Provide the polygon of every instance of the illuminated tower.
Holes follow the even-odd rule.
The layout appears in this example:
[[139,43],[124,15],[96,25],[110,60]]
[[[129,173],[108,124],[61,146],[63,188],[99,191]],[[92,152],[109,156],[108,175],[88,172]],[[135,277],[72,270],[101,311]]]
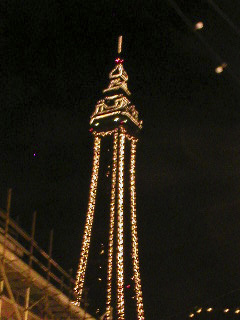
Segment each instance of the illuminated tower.
[[102,275],[98,279],[102,286],[92,299],[98,300],[102,311],[96,310],[104,316],[100,319],[132,320],[130,319],[144,320],[143,301],[139,266],[138,243],[136,211],[135,163],[136,159],[137,133],[142,127],[142,122],[138,118],[138,112],[129,100],[130,92],[127,85],[128,76],[123,66],[123,60],[120,55],[122,47],[122,37],[118,38],[118,57],[115,61],[116,65],[109,75],[110,82],[107,88],[103,90],[104,98],[98,101],[90,120],[91,130],[94,137],[93,166],[90,187],[90,192],[87,213],[80,258],[77,274],[75,290],[78,304],[82,304],[83,294],[85,285],[91,291],[97,290],[98,285],[94,284],[96,279],[96,262],[102,259],[103,263],[99,266]]

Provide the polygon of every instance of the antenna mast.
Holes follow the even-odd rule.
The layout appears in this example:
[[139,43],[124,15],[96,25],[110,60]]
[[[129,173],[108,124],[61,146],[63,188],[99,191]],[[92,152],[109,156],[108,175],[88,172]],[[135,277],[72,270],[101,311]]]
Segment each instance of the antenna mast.
[[118,37],[118,54],[121,54],[122,50],[122,35]]

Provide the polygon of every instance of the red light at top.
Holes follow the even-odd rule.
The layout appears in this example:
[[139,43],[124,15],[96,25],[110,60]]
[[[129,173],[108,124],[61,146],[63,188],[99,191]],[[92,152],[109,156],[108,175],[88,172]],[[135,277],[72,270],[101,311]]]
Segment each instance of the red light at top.
[[123,63],[125,61],[123,59],[117,58],[116,57],[115,62],[118,64]]

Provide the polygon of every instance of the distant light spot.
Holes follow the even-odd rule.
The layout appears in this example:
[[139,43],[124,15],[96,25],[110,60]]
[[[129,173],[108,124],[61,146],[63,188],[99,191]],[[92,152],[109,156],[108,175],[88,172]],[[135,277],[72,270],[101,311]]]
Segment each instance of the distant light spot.
[[222,63],[222,65],[221,65],[217,67],[216,66],[215,72],[218,74],[223,72],[224,68],[228,67],[227,66],[227,64],[226,63]]
[[203,28],[204,25],[203,22],[200,21],[196,23],[195,26],[195,30],[199,30]]

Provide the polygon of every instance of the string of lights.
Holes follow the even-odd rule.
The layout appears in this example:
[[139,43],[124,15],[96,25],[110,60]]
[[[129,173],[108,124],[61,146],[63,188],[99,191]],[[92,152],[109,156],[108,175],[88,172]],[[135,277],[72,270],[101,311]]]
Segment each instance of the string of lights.
[[113,265],[112,267],[113,261],[113,251],[114,233],[115,211],[116,186],[117,167],[117,163],[118,139],[119,135],[116,131],[114,135],[113,147],[113,151],[112,172],[112,180],[111,193],[110,214],[110,226],[109,237],[108,258],[107,283],[107,290],[106,311],[106,319],[109,320],[111,319],[111,311],[112,289],[112,279]]
[[96,194],[98,179],[99,166],[100,158],[100,154],[101,138],[98,136],[94,136],[94,150],[93,163],[93,167],[90,186],[90,192],[88,206],[86,222],[85,224],[83,240],[81,252],[79,266],[77,272],[76,280],[76,284],[74,290],[77,296],[77,301],[80,305],[82,296],[86,269],[87,263],[90,244],[92,227],[94,214],[95,204],[96,198]]
[[202,43],[208,50],[214,58],[218,64],[218,67],[216,67],[215,72],[219,74],[220,73],[222,73],[225,68],[235,81],[240,85],[240,79],[235,73],[231,67],[224,62],[224,60],[212,47],[199,32],[194,32],[197,30],[203,28],[196,28],[196,25],[194,26],[191,21],[183,12],[174,0],[167,0],[167,1],[173,8],[183,21],[198,38]]
[[[198,314],[202,313],[200,311],[200,310],[210,312],[214,311],[219,311],[230,310],[226,312],[224,312],[225,314],[229,312],[230,311],[234,311],[235,314],[240,314],[238,311],[240,308],[236,307],[237,308],[222,308],[210,307],[210,305],[214,305],[214,303],[216,303],[221,299],[229,296],[237,292],[240,292],[240,288],[238,288],[230,291],[212,299],[209,301],[207,301],[201,305],[209,306],[205,308],[201,307],[189,307],[188,310],[176,312],[176,313],[163,317],[162,320],[170,319],[176,317],[183,316],[184,314],[189,317],[191,318],[194,317],[196,311],[199,310],[197,313]],[[190,312],[188,311],[191,310]]]
[[239,307],[235,308],[225,308],[221,309],[213,307],[209,307],[205,308],[201,307],[199,308],[197,308],[195,312],[191,312],[189,315],[189,318],[193,318],[202,313],[205,312],[209,313],[210,312],[219,311],[225,313],[225,314],[230,313],[238,314],[240,317],[240,309]]
[[121,131],[119,141],[119,148],[118,171],[118,208],[117,241],[117,302],[118,320],[125,320],[124,311],[124,276],[123,253],[123,207],[124,185],[124,160],[125,138],[125,133]]
[[137,227],[136,210],[136,192],[135,173],[136,153],[136,149],[137,139],[131,138],[131,148],[130,171],[130,189],[131,195],[130,193],[131,203],[131,220],[132,242],[132,251],[133,265],[133,269],[135,288],[136,299],[138,320],[145,320],[144,316],[143,303],[141,283],[140,274],[139,262],[138,245]]
[[100,136],[104,137],[108,135],[112,135],[115,131],[116,132],[117,129],[113,129],[115,130],[104,131],[102,132],[98,132],[94,131],[92,132],[94,136]]
[[133,141],[138,142],[138,139],[136,137],[132,136],[131,135],[127,133],[126,129],[123,127],[122,128],[123,132],[125,133],[126,137],[129,141]]

